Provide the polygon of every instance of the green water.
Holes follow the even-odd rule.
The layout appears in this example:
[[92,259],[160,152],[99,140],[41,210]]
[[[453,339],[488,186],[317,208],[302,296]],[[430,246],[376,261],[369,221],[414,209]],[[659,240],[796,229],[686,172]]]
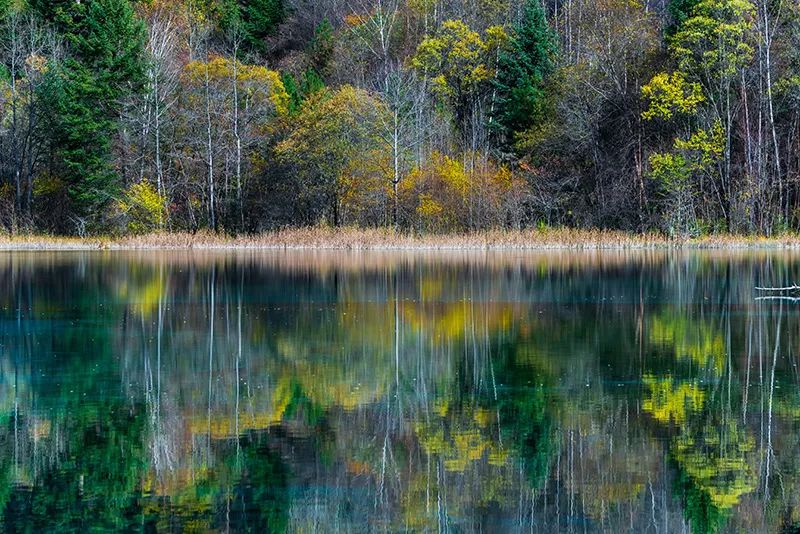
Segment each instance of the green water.
[[800,526],[800,348],[800,302],[756,299],[756,286],[800,282],[800,256],[787,253],[618,253],[337,253],[43,252],[0,254],[0,523],[2,531],[289,532],[796,532]]

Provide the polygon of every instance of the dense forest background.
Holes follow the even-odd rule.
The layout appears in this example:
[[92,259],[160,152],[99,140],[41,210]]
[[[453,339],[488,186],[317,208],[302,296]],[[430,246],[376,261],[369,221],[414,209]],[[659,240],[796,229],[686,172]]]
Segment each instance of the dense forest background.
[[315,224],[395,227],[421,233],[555,225],[663,231],[674,236],[726,231],[771,234],[800,227],[798,176],[800,172],[800,5],[785,0],[0,0],[0,230],[76,234],[208,229],[236,233]]

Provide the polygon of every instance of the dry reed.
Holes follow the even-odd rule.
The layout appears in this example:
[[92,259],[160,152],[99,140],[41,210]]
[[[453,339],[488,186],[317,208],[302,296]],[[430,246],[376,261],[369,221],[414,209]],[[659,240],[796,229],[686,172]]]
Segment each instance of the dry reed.
[[135,236],[74,238],[40,235],[0,236],[0,250],[84,250],[101,249],[124,250],[157,249],[306,249],[333,250],[592,250],[615,249],[751,249],[761,248],[790,249],[800,248],[800,235],[787,235],[771,238],[731,235],[718,235],[688,240],[672,239],[660,234],[636,234],[610,230],[538,229],[517,231],[495,230],[461,234],[429,235],[418,236],[387,229],[373,229],[310,227],[283,230],[248,236],[229,236],[206,232],[192,233],[157,233]]

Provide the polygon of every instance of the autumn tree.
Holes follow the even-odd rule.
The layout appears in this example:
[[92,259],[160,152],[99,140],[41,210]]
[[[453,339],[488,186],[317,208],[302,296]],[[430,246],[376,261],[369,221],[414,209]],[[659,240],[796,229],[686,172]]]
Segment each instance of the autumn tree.
[[193,217],[192,206],[202,198],[207,216],[206,221],[213,228],[218,218],[232,227],[240,224],[244,207],[242,202],[247,193],[248,181],[262,167],[262,159],[254,150],[266,139],[270,137],[272,120],[288,113],[289,99],[279,74],[263,66],[243,64],[217,55],[208,61],[194,61],[185,66],[182,75],[182,119],[180,144],[185,154],[182,165],[206,176],[206,182],[189,181],[185,193],[189,218]]
[[[734,223],[732,211],[735,207],[736,186],[733,182],[732,161],[733,133],[735,125],[734,86],[754,53],[750,43],[753,6],[748,0],[701,0],[692,9],[689,16],[670,39],[670,52],[679,72],[670,75],[658,74],[643,90],[644,95],[650,97],[650,108],[642,115],[647,119],[658,117],[670,120],[674,110],[698,112],[696,119],[686,128],[683,136],[674,141],[674,148],[679,151],[688,148],[698,155],[691,163],[684,156],[671,156],[653,155],[650,160],[654,175],[669,188],[683,188],[692,177],[698,180],[702,191],[710,189],[726,228],[732,230]],[[678,201],[685,208],[687,203]]]
[[497,49],[506,41],[507,35],[503,27],[495,26],[488,28],[483,36],[459,20],[448,20],[443,23],[434,36],[427,37],[420,43],[411,64],[426,77],[433,96],[446,105],[461,133],[464,147],[476,151],[485,139],[484,124],[490,85],[496,74]]
[[366,91],[349,86],[345,86],[335,92],[325,91],[317,92],[306,100],[297,115],[289,135],[278,144],[276,152],[279,159],[290,166],[297,173],[301,186],[297,209],[306,210],[310,221],[328,220],[334,225],[350,222],[351,200],[367,191],[374,191],[373,201],[385,207],[386,181],[383,177],[389,170],[388,163],[383,159],[388,153],[386,145],[379,135],[379,126],[386,109],[385,104]]

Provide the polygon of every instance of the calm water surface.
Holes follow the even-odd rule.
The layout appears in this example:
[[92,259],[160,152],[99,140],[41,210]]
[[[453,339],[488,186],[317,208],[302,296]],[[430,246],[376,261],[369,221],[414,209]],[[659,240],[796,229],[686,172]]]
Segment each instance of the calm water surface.
[[800,283],[800,256],[787,253],[440,253],[436,254],[334,253],[65,252],[1,254],[0,259],[0,521],[1,531],[290,532],[797,532],[800,528],[800,302],[756,299],[755,286]]

